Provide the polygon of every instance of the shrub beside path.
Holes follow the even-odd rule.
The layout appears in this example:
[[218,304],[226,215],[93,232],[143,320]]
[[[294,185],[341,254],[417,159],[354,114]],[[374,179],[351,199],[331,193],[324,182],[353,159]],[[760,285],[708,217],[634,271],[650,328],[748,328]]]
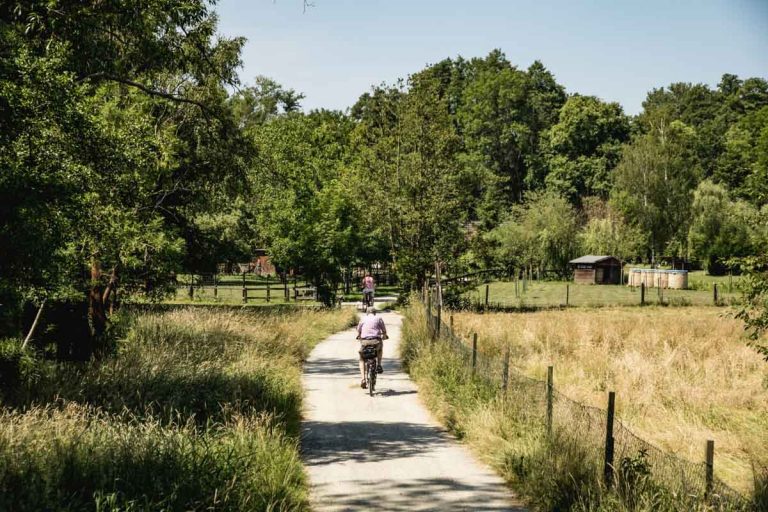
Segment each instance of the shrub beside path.
[[314,349],[304,367],[305,409],[302,430],[302,452],[310,479],[312,508],[318,512],[367,509],[395,511],[436,510],[448,512],[476,510],[493,511],[522,511],[526,510],[498,476],[474,459],[466,447],[461,445],[433,420],[417,396],[417,387],[402,370],[397,356],[400,337],[401,315],[394,313],[382,313],[391,339],[385,341],[384,374],[378,377],[375,396],[371,397],[361,388],[356,356],[357,345],[354,328],[332,335]]

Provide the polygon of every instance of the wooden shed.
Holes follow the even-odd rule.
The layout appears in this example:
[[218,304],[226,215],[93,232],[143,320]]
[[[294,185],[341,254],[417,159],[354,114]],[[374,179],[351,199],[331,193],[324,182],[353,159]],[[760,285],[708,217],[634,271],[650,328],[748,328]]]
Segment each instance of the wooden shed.
[[621,263],[618,258],[611,256],[591,255],[587,255],[575,259],[569,262],[574,272],[574,282],[578,284],[617,284],[621,283],[622,272]]

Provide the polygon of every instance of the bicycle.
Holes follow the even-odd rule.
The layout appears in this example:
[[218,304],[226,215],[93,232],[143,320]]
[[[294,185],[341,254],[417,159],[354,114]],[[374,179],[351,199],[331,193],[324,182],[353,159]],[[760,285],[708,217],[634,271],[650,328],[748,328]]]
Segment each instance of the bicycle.
[[363,290],[362,306],[362,310],[365,311],[369,307],[374,307],[374,294],[373,290],[369,291]]
[[382,341],[381,337],[376,339],[370,339],[362,340],[362,346],[360,352],[360,354],[364,362],[364,373],[367,388],[370,396],[373,396],[376,381],[378,362],[378,353],[381,347]]

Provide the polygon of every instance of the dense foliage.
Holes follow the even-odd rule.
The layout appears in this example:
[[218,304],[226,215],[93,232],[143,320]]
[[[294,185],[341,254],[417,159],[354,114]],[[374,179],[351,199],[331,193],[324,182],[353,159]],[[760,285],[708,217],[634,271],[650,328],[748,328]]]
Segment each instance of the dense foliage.
[[540,61],[519,69],[498,49],[481,58],[442,60],[401,81],[371,88],[347,112],[301,111],[302,94],[261,76],[249,86],[240,86],[236,72],[242,40],[218,38],[211,1],[172,0],[139,4],[21,0],[0,7],[0,303],[11,305],[47,297],[88,297],[94,342],[84,353],[102,349],[99,338],[106,328],[107,306],[117,287],[130,294],[161,296],[176,272],[213,272],[216,263],[246,259],[258,248],[266,248],[279,269],[297,269],[313,279],[324,301],[331,302],[344,268],[376,262],[390,263],[406,286],[418,286],[440,261],[449,273],[486,266],[522,266],[566,273],[568,260],[584,252],[612,253],[623,259],[655,263],[669,257],[692,259],[713,273],[736,270],[727,262],[765,252],[768,193],[768,81],[725,74],[716,89],[700,84],[677,83],[650,91],[639,116],[627,116],[619,104],[566,91]]

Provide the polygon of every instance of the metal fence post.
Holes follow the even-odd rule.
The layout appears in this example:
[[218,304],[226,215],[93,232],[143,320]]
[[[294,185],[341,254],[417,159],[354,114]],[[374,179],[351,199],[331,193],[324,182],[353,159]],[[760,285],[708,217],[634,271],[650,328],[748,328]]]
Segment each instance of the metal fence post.
[[645,301],[645,283],[643,282],[641,282],[640,287],[640,305],[644,305]]
[[546,390],[547,396],[547,432],[550,436],[552,432],[553,402],[553,366],[548,366],[547,373],[547,386]]
[[705,497],[708,498],[711,494],[713,486],[714,475],[713,471],[714,465],[714,440],[707,440],[706,445],[706,472],[705,479],[706,477]]
[[477,353],[478,337],[477,333],[473,334],[472,357],[472,372],[475,373],[477,364]]
[[606,487],[610,489],[613,483],[614,445],[613,429],[614,425],[615,401],[615,392],[611,391],[609,394],[607,414],[604,462],[604,478]]

